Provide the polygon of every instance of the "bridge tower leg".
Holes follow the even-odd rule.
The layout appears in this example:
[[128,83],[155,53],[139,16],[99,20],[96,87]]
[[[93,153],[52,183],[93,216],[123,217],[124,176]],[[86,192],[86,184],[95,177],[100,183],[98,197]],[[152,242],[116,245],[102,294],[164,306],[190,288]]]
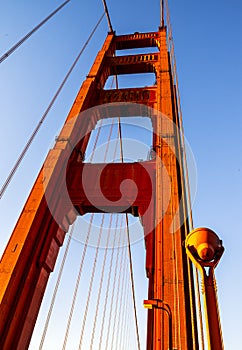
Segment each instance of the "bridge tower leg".
[[[175,87],[173,83],[166,36],[166,27],[161,27],[158,32],[141,33],[119,36],[109,33],[86,79],[83,83],[53,149],[50,150],[19,218],[2,258],[0,266],[0,348],[6,350],[19,349],[27,349],[29,344],[49,276],[53,270],[58,254],[70,225],[75,221],[77,215],[82,215],[88,212],[105,212],[105,203],[93,193],[87,198],[80,179],[84,169],[83,161],[90,134],[99,119],[120,115],[129,102],[133,103],[129,110],[130,116],[137,116],[143,108],[152,120],[154,134],[153,143],[154,158],[144,164],[138,163],[108,164],[103,166],[102,185],[104,189],[113,198],[108,203],[108,210],[119,211],[140,215],[143,223],[146,248],[146,269],[149,280],[148,298],[162,300],[169,305],[172,316],[172,326],[168,322],[167,315],[161,310],[149,310],[148,317],[147,350],[167,349],[172,328],[173,349],[197,349],[196,313],[194,305],[194,291],[191,265],[187,258],[183,244],[189,230],[187,222],[183,218],[187,210],[185,202],[181,200],[185,195],[184,190],[183,169],[179,163],[181,152],[179,126]],[[108,77],[112,75],[142,73],[153,72],[156,78],[156,83],[150,87],[110,90],[103,90]],[[136,200],[127,208],[125,198],[119,199],[119,185],[110,183],[115,173],[119,183],[128,177],[136,182],[139,191]],[[124,56],[115,56],[115,51],[157,46],[157,52]],[[100,163],[87,165],[90,179],[90,189],[95,188],[95,176],[101,168]],[[151,211],[147,214],[143,208],[152,200]],[[151,181],[155,189],[155,196],[150,197]],[[154,108],[158,113],[149,112],[149,107]],[[175,224],[174,217],[178,210],[177,219]],[[106,108],[112,102],[112,108]],[[97,109],[92,107],[101,105]]]

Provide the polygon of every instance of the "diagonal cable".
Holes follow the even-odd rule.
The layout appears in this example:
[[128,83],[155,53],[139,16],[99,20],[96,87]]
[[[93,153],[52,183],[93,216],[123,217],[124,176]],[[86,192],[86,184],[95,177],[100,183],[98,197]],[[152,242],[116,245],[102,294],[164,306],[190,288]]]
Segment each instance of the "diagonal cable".
[[25,146],[17,160],[15,164],[11,170],[0,191],[0,199],[1,199],[3,195],[11,181],[14,175],[21,163],[29,148],[43,123],[56,100],[63,88],[67,80],[72,72],[78,61],[88,44],[98,27],[102,20],[104,16],[104,13],[103,13],[94,28],[75,60],[65,77],[55,94],[47,108],[33,132],[27,142]]
[[63,3],[57,8],[49,15],[36,26],[22,38],[13,46],[5,53],[0,57],[0,63],[1,63],[5,60],[19,47],[30,37],[40,28],[50,19],[63,8],[66,4],[70,2],[72,0],[67,0]]

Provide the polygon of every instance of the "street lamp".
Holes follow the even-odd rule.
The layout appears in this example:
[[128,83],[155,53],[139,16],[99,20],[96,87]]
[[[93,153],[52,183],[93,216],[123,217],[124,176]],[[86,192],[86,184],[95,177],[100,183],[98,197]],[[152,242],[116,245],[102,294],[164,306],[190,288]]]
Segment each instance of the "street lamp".
[[216,233],[207,228],[197,228],[188,235],[185,242],[186,252],[188,256],[199,270],[202,277],[202,292],[204,296],[204,303],[205,311],[208,342],[208,346],[209,350],[223,350],[223,345],[219,314],[216,290],[216,284],[214,270],[218,263],[224,251],[224,247],[222,246],[222,242],[216,234]]
[[144,300],[143,304],[144,308],[151,309],[161,309],[165,311],[167,313],[169,322],[169,349],[171,350],[173,349],[172,344],[172,313],[169,304],[164,301],[160,299],[150,299],[148,300]]

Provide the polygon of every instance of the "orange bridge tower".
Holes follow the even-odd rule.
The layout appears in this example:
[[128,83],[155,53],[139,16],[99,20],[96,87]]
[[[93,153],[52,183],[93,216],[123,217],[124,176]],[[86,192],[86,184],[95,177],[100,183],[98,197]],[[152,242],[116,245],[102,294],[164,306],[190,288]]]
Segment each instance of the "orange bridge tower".
[[[184,242],[189,231],[187,202],[184,175],[182,147],[176,88],[173,78],[167,42],[166,27],[161,27],[157,32],[141,33],[120,36],[116,36],[114,32],[109,33],[86,79],[83,83],[62,129],[53,148],[49,152],[16,225],[2,258],[0,268],[0,349],[24,349],[28,347],[49,276],[55,265],[58,253],[69,227],[79,215],[91,212],[117,212],[130,213],[141,218],[146,248],[146,271],[149,282],[148,291],[144,298],[155,300],[161,304],[161,308],[148,310],[147,343],[147,350],[168,349],[172,340],[172,348],[181,350],[198,349],[198,342],[192,266],[186,255]],[[102,118],[144,116],[151,118],[153,129],[152,155],[148,161],[131,163],[93,164],[84,163],[84,156],[90,135],[96,124]],[[112,75],[143,73],[151,72],[155,74],[155,85],[146,87],[108,90],[103,89],[108,77]],[[157,52],[119,56],[115,56],[115,51],[156,47]],[[120,197],[120,186],[124,182],[127,186]],[[132,186],[127,179],[135,183],[136,187]]]

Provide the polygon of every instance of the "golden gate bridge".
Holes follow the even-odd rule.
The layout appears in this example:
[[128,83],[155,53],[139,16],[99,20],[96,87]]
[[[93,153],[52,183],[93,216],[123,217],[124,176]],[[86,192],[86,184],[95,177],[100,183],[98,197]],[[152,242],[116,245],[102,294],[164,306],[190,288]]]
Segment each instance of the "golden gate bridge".
[[[187,147],[183,133],[176,63],[167,1],[161,3],[161,24],[156,32],[116,35],[113,29],[106,2],[104,0],[104,12],[94,27],[87,40],[39,122],[3,185],[1,191],[2,197],[75,65],[106,14],[109,26],[108,35],[79,91],[62,129],[48,154],[17,223],[1,260],[1,348],[6,349],[43,348],[54,348],[57,341],[58,348],[101,349],[141,349],[140,323],[136,297],[139,286],[135,286],[134,270],[135,243],[142,241],[145,254],[144,269],[147,279],[147,291],[143,298],[148,312],[145,317],[146,329],[146,349],[223,349],[223,344],[217,302],[214,270],[223,252],[222,242],[213,231],[205,228],[193,230],[193,225],[186,156]],[[152,73],[155,82],[149,86],[123,88],[119,86],[119,76]],[[51,333],[58,323],[51,323],[55,309],[60,310],[59,317],[65,320],[58,341]],[[45,19],[11,49],[2,56],[1,63],[5,60],[44,24]],[[48,310],[42,313],[41,303],[47,288],[50,298],[43,305],[48,305]],[[70,2],[66,1],[47,17],[47,21]],[[65,285],[60,295],[63,273],[67,274]],[[65,294],[70,284],[73,288],[67,300]],[[200,291],[198,269],[204,290]],[[68,311],[61,314],[62,304]],[[48,283],[51,272],[55,276]],[[202,293],[205,298],[202,306],[201,299]]]

